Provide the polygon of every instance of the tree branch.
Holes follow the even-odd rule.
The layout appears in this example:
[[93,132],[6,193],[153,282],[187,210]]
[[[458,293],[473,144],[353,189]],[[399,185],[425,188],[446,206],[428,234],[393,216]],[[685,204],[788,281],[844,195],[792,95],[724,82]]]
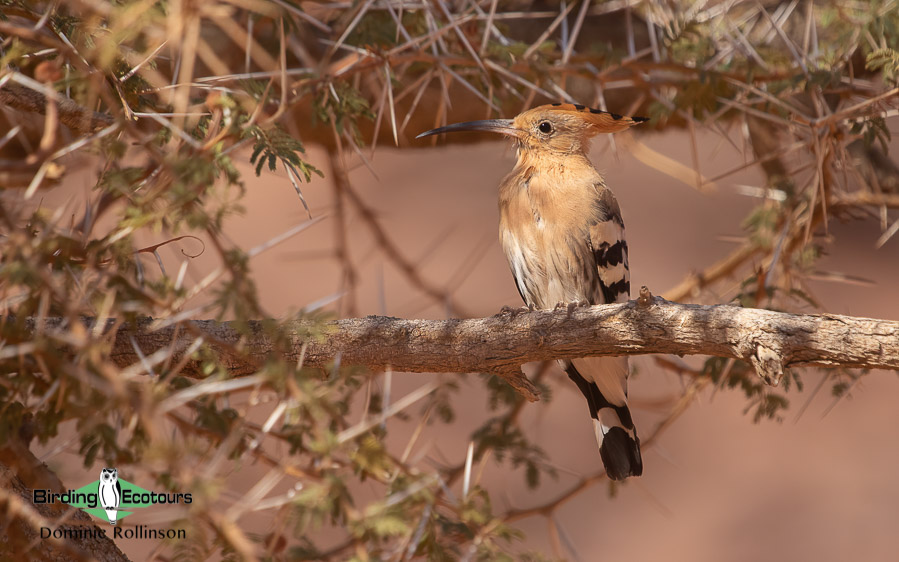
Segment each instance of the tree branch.
[[[305,320],[290,325],[286,348],[281,350],[260,322],[252,323],[246,336],[230,324],[201,319],[154,330],[154,319],[142,319],[134,325],[107,320],[106,333],[115,330],[111,358],[121,367],[142,362],[132,342],[137,342],[144,359],[158,351],[168,352],[176,362],[182,360],[185,352],[199,336],[235,377],[254,373],[269,355],[280,351],[289,361],[301,360],[306,367],[328,367],[338,356],[341,364],[408,372],[486,372],[500,375],[532,402],[538,398],[538,390],[519,370],[523,363],[573,357],[653,354],[708,355],[749,361],[768,384],[777,385],[785,367],[804,366],[899,369],[899,322],[826,314],[804,315],[726,305],[678,304],[648,294],[648,290],[639,300],[617,304],[512,314],[503,313],[483,319],[411,320],[377,316],[339,320],[326,324],[325,335],[315,338],[306,336],[314,326]],[[66,329],[62,318],[44,318],[39,332],[50,337]],[[184,373],[192,376],[201,373],[198,359],[184,359]],[[33,335],[38,329],[36,319],[27,319],[26,328]],[[83,322],[91,327],[95,319],[85,318]]]
[[[57,102],[59,114],[59,121],[75,131],[84,134],[95,132],[110,125],[115,122],[113,117],[108,114],[92,111],[63,96],[57,96]],[[0,103],[21,111],[45,114],[47,106],[47,99],[43,93],[15,84],[8,83],[0,87]]]

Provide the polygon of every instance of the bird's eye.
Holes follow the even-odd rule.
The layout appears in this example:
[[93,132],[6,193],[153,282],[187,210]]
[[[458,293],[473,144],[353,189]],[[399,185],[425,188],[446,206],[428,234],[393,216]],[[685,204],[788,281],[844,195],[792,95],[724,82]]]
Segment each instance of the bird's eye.
[[548,121],[541,121],[538,126],[539,131],[544,134],[548,134],[552,133],[553,129],[552,124]]

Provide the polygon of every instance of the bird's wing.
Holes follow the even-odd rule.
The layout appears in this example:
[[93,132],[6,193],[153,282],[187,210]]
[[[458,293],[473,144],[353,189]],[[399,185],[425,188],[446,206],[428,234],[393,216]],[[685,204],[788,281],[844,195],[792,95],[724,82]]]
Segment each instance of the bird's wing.
[[596,266],[602,297],[602,304],[628,301],[630,293],[630,278],[627,245],[624,226],[618,203],[610,189],[599,184],[593,210],[593,222],[588,227],[589,243]]
[[[591,287],[591,304],[609,304],[628,300],[630,289],[630,279],[627,248],[619,205],[611,191],[602,184],[597,183],[592,212],[586,226],[587,239],[583,244],[584,252],[591,254],[582,258],[591,263],[587,270],[592,270]],[[629,368],[627,356],[609,358],[586,358],[574,360],[574,364],[588,382],[595,382],[605,399],[615,406],[623,406],[626,402],[627,377]]]

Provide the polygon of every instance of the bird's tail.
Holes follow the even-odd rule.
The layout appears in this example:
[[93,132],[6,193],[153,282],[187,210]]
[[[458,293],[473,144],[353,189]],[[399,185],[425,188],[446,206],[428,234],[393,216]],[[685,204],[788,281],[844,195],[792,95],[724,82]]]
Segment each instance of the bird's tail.
[[587,381],[570,361],[565,368],[568,375],[577,385],[587,400],[594,426],[594,431],[602,460],[609,478],[613,480],[623,480],[630,476],[641,476],[643,471],[639,440],[626,400],[623,405],[614,405],[602,394],[595,382]]

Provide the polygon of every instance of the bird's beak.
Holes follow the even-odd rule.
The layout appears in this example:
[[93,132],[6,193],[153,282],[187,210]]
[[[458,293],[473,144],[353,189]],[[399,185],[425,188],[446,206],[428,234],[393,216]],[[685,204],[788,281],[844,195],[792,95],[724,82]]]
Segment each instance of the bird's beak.
[[458,123],[433,129],[420,134],[415,138],[420,138],[428,136],[451,132],[468,131],[493,132],[510,136],[520,137],[522,131],[513,127],[513,120],[509,119],[494,119],[492,120],[481,120]]

